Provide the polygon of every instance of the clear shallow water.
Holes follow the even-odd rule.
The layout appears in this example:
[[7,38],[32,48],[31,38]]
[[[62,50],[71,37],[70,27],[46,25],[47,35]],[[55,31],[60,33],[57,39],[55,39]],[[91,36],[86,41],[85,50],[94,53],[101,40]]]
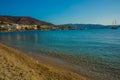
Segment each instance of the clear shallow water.
[[78,66],[77,70],[85,75],[88,75],[92,77],[96,78],[96,80],[100,79],[101,80],[120,80],[120,29],[115,30],[107,29],[94,29],[92,30],[86,30],[78,31],[80,30],[72,31],[39,31],[21,32],[13,32],[3,33],[5,32],[0,33],[0,42],[1,42],[19,49],[30,53],[34,55],[40,56],[42,54],[48,55],[59,58],[68,62],[74,64]]

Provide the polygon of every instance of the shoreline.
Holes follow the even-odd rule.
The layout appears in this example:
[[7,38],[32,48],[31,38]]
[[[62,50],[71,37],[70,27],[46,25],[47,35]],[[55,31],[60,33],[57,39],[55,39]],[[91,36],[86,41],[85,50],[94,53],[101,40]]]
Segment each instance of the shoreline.
[[[62,65],[63,63],[60,64],[60,62],[58,63],[53,59],[48,57],[44,58],[46,57],[37,57],[24,53],[13,48],[5,45],[1,43],[0,44],[0,57],[1,61],[0,63],[5,65],[0,65],[0,78],[3,79],[13,79],[11,80],[20,79],[24,79],[31,80],[29,79],[36,80],[91,80],[87,78],[87,77],[79,75],[80,74],[75,73],[72,69],[73,68],[68,66]],[[16,75],[17,74],[19,75]]]

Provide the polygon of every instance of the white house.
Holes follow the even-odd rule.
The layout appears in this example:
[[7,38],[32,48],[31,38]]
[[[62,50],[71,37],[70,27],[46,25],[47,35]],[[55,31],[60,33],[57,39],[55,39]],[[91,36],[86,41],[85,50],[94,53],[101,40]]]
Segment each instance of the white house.
[[21,30],[21,26],[18,24],[13,24],[11,27],[12,30]]

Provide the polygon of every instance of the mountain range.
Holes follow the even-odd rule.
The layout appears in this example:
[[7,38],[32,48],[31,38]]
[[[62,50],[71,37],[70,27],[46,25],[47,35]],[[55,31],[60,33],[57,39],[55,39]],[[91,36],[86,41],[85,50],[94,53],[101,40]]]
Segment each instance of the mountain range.
[[66,26],[73,26],[77,28],[78,29],[84,28],[89,29],[107,29],[111,27],[111,25],[107,25],[95,24],[63,24]]
[[[78,29],[109,29],[114,25],[107,25],[95,24],[64,24],[64,26],[72,26],[77,28]],[[120,28],[120,25],[115,25],[119,28]]]
[[11,23],[21,24],[26,25],[39,25],[37,26],[46,25],[54,25],[51,23],[47,22],[36,19],[31,17],[25,16],[0,16],[0,21]]

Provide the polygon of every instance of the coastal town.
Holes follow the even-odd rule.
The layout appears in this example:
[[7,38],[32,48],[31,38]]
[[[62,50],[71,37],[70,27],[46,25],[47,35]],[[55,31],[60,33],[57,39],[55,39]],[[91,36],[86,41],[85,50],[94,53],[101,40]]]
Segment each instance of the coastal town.
[[40,26],[33,24],[35,25],[26,25],[13,23],[4,22],[0,21],[0,31],[15,31],[28,30],[35,30],[39,29],[43,30],[47,30],[51,27],[53,26],[49,26],[45,25]]
[[18,31],[31,30],[74,30],[77,28],[73,26],[69,26],[57,25],[59,26],[51,25],[42,25],[40,26],[35,24],[31,25],[27,25],[26,23],[26,25],[22,24],[11,23],[0,21],[0,31]]

